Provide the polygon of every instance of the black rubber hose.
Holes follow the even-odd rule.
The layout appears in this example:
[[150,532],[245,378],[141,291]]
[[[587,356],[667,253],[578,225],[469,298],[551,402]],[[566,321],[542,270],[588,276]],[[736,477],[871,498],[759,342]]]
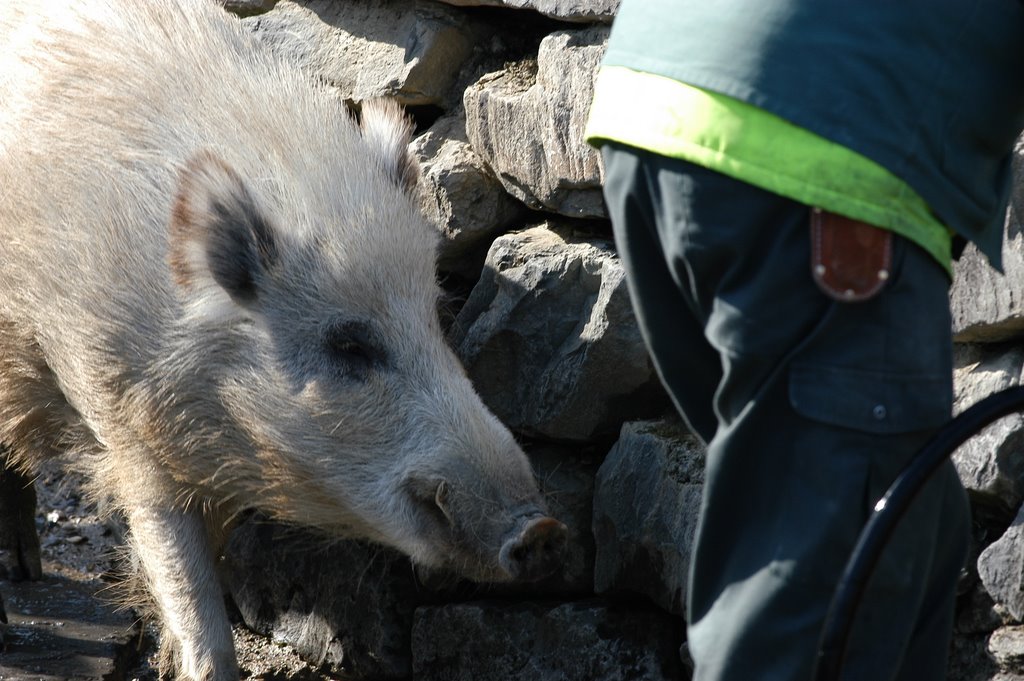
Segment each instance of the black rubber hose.
[[813,681],[840,681],[847,642],[856,612],[867,584],[894,529],[918,493],[949,456],[962,444],[991,423],[1007,415],[1024,410],[1024,385],[998,392],[980,401],[950,421],[917,453],[876,505],[860,536],[837,587],[824,624]]

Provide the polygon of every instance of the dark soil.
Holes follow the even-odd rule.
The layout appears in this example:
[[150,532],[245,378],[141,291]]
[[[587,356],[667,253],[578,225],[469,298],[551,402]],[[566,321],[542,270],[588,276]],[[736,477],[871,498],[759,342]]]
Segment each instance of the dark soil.
[[[103,522],[92,505],[80,496],[80,479],[54,465],[42,471],[36,481],[38,498],[37,525],[41,539],[44,578],[37,582],[0,582],[9,623],[5,631],[5,646],[0,659],[0,681],[157,681],[158,675],[151,663],[156,646],[152,627],[144,626],[133,609],[119,605],[119,535]],[[243,678],[264,681],[318,681],[331,679],[307,665],[291,648],[234,625],[235,644]]]

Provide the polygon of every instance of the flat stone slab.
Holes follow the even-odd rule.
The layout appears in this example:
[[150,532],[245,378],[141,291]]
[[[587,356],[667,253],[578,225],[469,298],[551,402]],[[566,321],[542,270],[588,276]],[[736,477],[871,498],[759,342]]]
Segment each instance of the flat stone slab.
[[508,192],[531,208],[575,218],[606,217],[606,212],[601,189],[603,166],[600,154],[584,140],[583,135],[593,96],[594,80],[606,46],[610,28],[596,24],[586,29],[558,31],[547,36],[541,41],[536,58],[508,64],[504,70],[485,75],[464,91],[468,140],[474,149],[487,163]]
[[594,600],[562,604],[474,602],[417,609],[412,636],[413,678],[434,681],[548,681],[680,681],[684,676],[678,653],[683,634],[683,621],[656,609],[621,605],[613,606]]
[[8,623],[4,637],[5,647],[0,657],[0,679],[31,679],[35,681],[99,681],[122,679],[135,660],[135,644],[139,632],[130,613],[117,611],[114,605],[97,592],[105,588],[105,584],[80,582],[51,576],[37,582],[0,582]]
[[618,9],[621,0],[440,0],[448,4],[462,6],[494,6],[533,10],[550,17],[564,21],[579,22],[599,22],[610,23]]
[[1002,256],[1004,272],[1000,274],[990,266],[986,258],[973,245],[969,245],[954,266],[955,274],[950,296],[954,338],[960,342],[1001,342],[1024,337],[1024,137],[1020,137],[1016,143],[1013,163],[1014,185],[1004,229]]

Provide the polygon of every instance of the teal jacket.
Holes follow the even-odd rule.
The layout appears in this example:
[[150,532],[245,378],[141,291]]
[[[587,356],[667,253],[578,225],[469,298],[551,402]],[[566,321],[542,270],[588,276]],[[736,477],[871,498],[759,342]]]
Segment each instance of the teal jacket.
[[1011,183],[1010,165],[1013,143],[1024,127],[1024,3],[1016,0],[693,0],[623,0],[603,63],[661,75],[745,101],[872,159],[912,186],[944,224],[976,245],[999,267],[1002,230]]

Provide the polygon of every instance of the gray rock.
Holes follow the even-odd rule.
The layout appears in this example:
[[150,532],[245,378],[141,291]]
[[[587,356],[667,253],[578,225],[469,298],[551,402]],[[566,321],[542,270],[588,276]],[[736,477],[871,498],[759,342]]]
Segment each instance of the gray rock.
[[608,241],[575,237],[569,230],[542,226],[497,238],[488,253],[485,270],[451,329],[451,340],[486,404],[515,431],[555,440],[583,442],[615,438],[622,421],[659,415],[670,407],[650,361],[633,316],[622,267]]
[[1003,606],[996,604],[985,589],[978,585],[958,603],[954,631],[959,635],[965,635],[988,634],[1002,626],[1012,624],[1012,618]]
[[280,0],[270,12],[243,20],[261,40],[336,88],[343,99],[361,101],[374,97],[389,96],[406,105],[436,104],[442,101],[477,38],[474,25],[457,10],[431,2],[400,0],[381,0],[377,2],[334,2],[330,0]]
[[981,635],[955,636],[952,642],[945,681],[1010,681],[1014,679],[1018,681],[1024,681],[1021,677],[1013,677],[1000,675],[998,666],[987,650],[989,634]]
[[1001,538],[987,547],[981,554],[978,560],[978,572],[986,590],[997,604],[1001,604],[1017,622],[1024,621],[1024,506]]
[[592,27],[584,30],[555,32],[541,42],[536,63],[521,62],[501,72],[487,75],[464,92],[469,141],[495,171],[507,191],[533,208],[542,209],[573,217],[600,217],[606,215],[600,188],[603,173],[599,154],[584,141],[583,134],[593,94],[593,81],[607,41],[608,27]]
[[248,520],[234,531],[224,554],[224,584],[249,628],[290,644],[309,662],[351,679],[402,679],[408,676],[411,668],[409,645],[413,611],[418,597],[415,579],[407,559],[390,550],[358,542],[327,542],[320,537],[264,521]]
[[[990,636],[988,644],[988,651],[1000,666],[1002,672],[1019,673],[1024,671],[1024,626],[1010,626],[998,629]],[[1015,676],[999,676],[1004,679],[1019,678]]]
[[608,681],[680,679],[683,675],[677,652],[682,638],[682,621],[659,611],[610,606],[594,602],[582,602],[553,605],[526,604],[504,605],[492,602],[474,602],[462,604],[420,608],[416,612],[412,638],[414,678],[436,681],[479,681],[485,679],[499,679],[503,681],[533,681],[552,679],[563,681]]
[[266,12],[273,8],[278,0],[219,0],[226,10],[241,16],[250,16]]
[[592,22],[596,21],[610,23],[618,9],[621,0],[440,0],[449,4],[461,6],[495,6],[533,10],[550,17],[566,21],[583,22]]
[[[973,493],[985,497],[985,502],[1013,511],[1024,499],[1024,415],[1012,414],[990,425],[959,448],[952,458],[963,484]],[[960,346],[957,352],[954,375],[955,394],[954,411],[959,413],[983,398],[1002,389],[1020,384],[1024,366],[1024,348],[973,346]]]
[[1015,185],[1006,222],[1002,255],[1005,274],[1000,274],[990,267],[986,259],[973,245],[969,245],[954,267],[955,275],[950,297],[955,339],[961,342],[991,342],[1018,338],[1024,335],[1024,137],[1016,144],[1014,162]]
[[470,146],[466,137],[464,111],[440,119],[425,133],[412,142],[410,150],[421,163],[420,183],[424,214],[445,236],[438,255],[438,266],[442,271],[455,273],[474,279],[479,276],[487,247],[495,236],[512,225],[524,212],[523,205],[508,195],[490,169]]
[[677,421],[630,422],[623,426],[620,439],[612,448],[598,472],[595,490],[593,530],[597,548],[595,560],[594,583],[596,592],[627,591],[642,594],[667,611],[682,615],[685,610],[686,585],[690,553],[701,502],[704,466],[704,446]]

